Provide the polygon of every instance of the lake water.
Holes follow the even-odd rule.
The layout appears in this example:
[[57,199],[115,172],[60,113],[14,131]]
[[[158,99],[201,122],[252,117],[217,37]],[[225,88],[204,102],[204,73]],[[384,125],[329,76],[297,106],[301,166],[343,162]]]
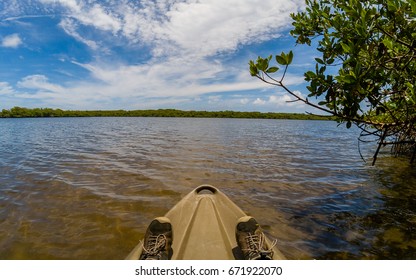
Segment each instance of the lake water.
[[[0,259],[123,259],[144,235],[148,223],[156,216],[163,215],[187,193],[201,184],[211,184],[221,189],[248,214],[255,216],[267,233],[278,240],[278,246],[287,257],[293,259],[321,258],[326,259],[416,259],[416,171],[405,160],[390,158],[386,153],[373,168],[360,158],[357,146],[358,130],[337,127],[335,122],[271,120],[151,118],[51,118],[47,119],[0,119]],[[366,150],[363,154],[369,159],[373,150]]]

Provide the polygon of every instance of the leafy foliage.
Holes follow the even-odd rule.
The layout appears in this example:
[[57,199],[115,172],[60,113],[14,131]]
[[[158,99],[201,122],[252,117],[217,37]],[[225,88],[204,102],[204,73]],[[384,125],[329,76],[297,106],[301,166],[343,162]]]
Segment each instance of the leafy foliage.
[[16,118],[59,117],[175,117],[198,118],[240,118],[263,119],[286,119],[309,120],[329,120],[331,119],[326,117],[312,116],[307,114],[285,113],[272,113],[250,112],[222,111],[186,111],[171,109],[145,110],[134,110],[130,111],[122,110],[108,110],[86,111],[63,110],[59,109],[43,108],[36,108],[32,109],[19,107],[14,107],[9,110],[3,109],[0,113],[0,118]]
[[[416,139],[416,25],[416,2],[403,0],[306,0],[306,11],[292,15],[294,29],[291,32],[298,44],[305,44],[311,46],[312,42],[317,43],[320,57],[315,58],[315,69],[305,72],[305,79],[309,84],[307,88],[309,92],[308,98],[303,98],[286,88],[283,82],[286,71],[293,58],[293,51],[276,56],[277,65],[284,65],[284,71],[280,78],[274,78],[279,69],[270,63],[272,58],[258,58],[256,62],[250,61],[250,73],[267,83],[284,88],[299,101],[303,102],[336,117],[341,122],[345,122],[348,129],[354,123],[362,129],[362,136],[369,135],[378,137],[379,144],[409,144],[415,147]],[[414,151],[412,160],[416,157]],[[312,97],[315,101],[311,102]]]

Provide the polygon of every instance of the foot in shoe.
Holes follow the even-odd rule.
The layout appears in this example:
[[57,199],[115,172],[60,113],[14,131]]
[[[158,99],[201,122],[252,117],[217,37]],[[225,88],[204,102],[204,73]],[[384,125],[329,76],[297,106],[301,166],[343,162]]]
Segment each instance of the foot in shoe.
[[273,256],[273,251],[267,245],[265,241],[265,236],[256,220],[252,217],[248,216],[244,216],[238,220],[236,230],[236,235],[237,243],[243,253],[245,259],[250,260],[257,260],[261,259],[266,260],[271,260]]
[[165,217],[158,217],[152,221],[147,229],[144,240],[143,245],[143,250],[140,259],[143,260],[165,260],[169,259],[171,251],[172,235],[172,226],[169,219]]

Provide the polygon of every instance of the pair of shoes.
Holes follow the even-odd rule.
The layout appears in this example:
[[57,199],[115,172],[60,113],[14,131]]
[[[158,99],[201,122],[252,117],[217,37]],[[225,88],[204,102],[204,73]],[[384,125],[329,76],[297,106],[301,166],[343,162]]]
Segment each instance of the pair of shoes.
[[139,260],[166,260],[170,259],[172,250],[171,247],[173,235],[172,234],[172,226],[169,219],[165,217],[158,217],[152,221],[146,231],[144,240],[143,245],[143,250]]
[[269,248],[265,241],[265,236],[256,220],[250,216],[244,216],[238,220],[236,230],[236,235],[237,243],[243,253],[245,260],[272,260],[273,256],[272,248],[277,244],[274,241]]
[[[271,260],[273,256],[272,248],[277,244],[274,241],[269,248],[265,241],[265,236],[256,220],[252,217],[248,216],[244,216],[238,220],[236,228],[236,237],[237,243],[243,253],[245,259],[250,260]],[[151,222],[146,232],[144,240],[142,253],[139,260],[166,260],[170,259],[172,252],[171,246],[173,237],[172,230],[172,226],[169,219],[165,217],[158,217]]]

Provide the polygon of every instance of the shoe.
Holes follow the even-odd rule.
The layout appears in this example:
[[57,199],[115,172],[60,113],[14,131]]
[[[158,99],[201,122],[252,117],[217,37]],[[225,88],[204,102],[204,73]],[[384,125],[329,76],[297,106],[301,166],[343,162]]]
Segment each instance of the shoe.
[[172,226],[169,219],[165,217],[158,217],[152,221],[147,229],[144,240],[143,245],[143,250],[139,260],[166,260],[170,259],[172,251],[171,247],[172,241]]
[[244,216],[238,220],[236,230],[236,239],[238,245],[242,251],[243,255],[246,260],[272,260],[273,254],[272,248],[275,246],[275,241],[269,249],[265,241],[265,236],[256,220],[252,217],[248,216]]

